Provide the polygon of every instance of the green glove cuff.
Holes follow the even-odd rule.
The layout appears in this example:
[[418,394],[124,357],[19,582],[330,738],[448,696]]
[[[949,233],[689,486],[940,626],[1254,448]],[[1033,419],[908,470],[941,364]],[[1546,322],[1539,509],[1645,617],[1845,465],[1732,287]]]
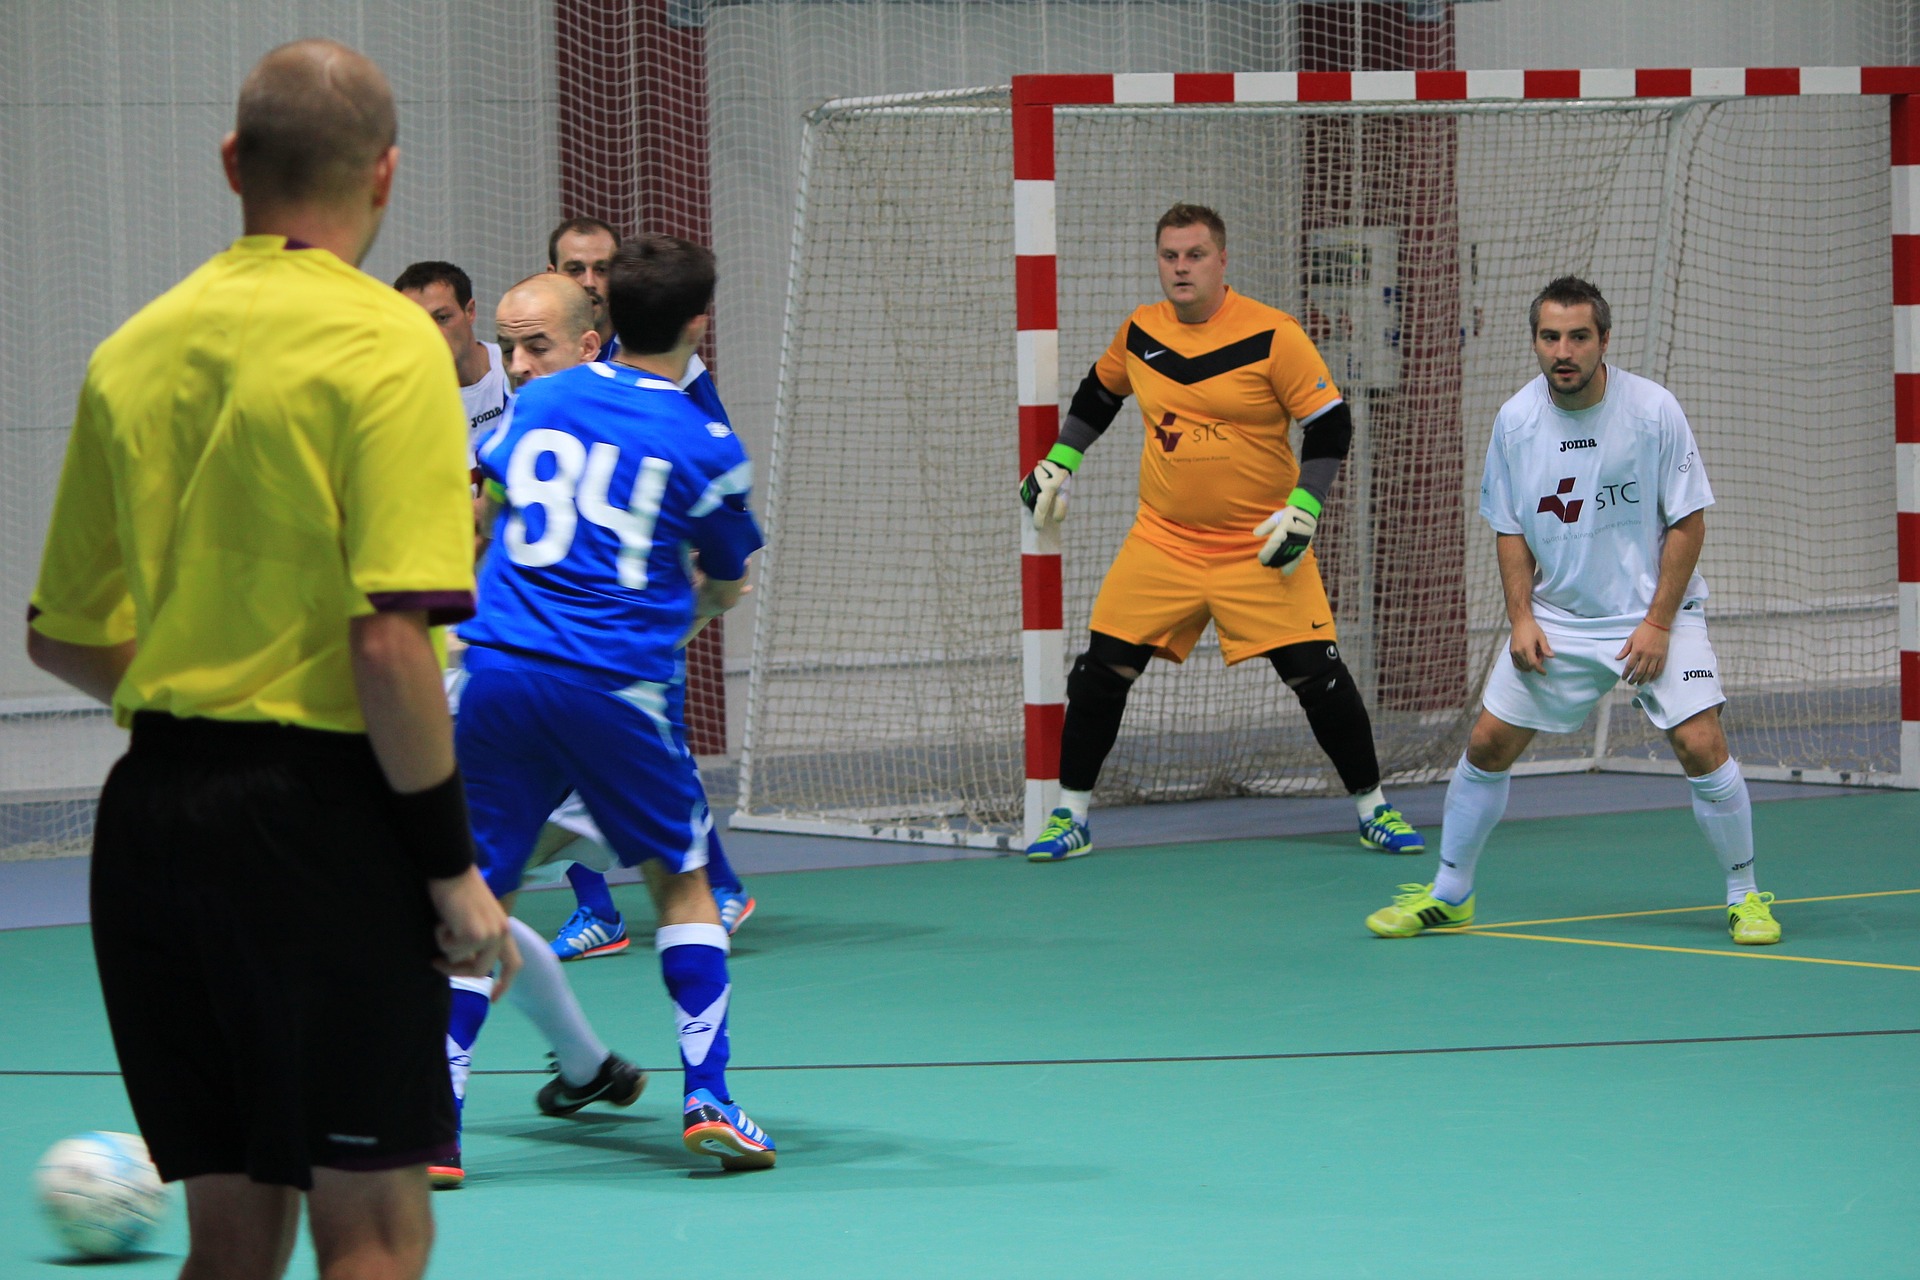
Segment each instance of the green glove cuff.
[[1084,458],[1083,452],[1056,442],[1045,455],[1045,460],[1064,466],[1070,472],[1076,472]]
[[1296,507],[1306,512],[1317,520],[1321,515],[1323,510],[1322,503],[1304,488],[1296,487],[1290,493],[1286,505]]
[[484,495],[496,502],[505,504],[507,496],[505,488],[496,481],[487,478],[482,485]]

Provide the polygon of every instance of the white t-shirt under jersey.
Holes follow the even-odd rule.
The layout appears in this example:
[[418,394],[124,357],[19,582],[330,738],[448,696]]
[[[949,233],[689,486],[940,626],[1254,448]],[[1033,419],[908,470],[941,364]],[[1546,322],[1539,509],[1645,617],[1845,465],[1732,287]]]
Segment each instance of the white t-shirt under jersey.
[[481,342],[488,355],[489,367],[485,375],[473,385],[459,388],[469,420],[469,453],[477,447],[482,434],[496,425],[513,396],[497,343]]
[[[1680,519],[1714,502],[1690,426],[1673,395],[1655,382],[1608,365],[1605,398],[1592,408],[1570,413],[1553,405],[1544,374],[1533,380],[1499,409],[1489,446],[1481,490],[1480,514],[1498,533],[1523,535],[1536,561],[1532,607],[1540,621],[1583,630],[1631,632],[1652,602],[1666,530]],[[1682,598],[1690,602],[1708,596],[1705,581],[1695,571]]]

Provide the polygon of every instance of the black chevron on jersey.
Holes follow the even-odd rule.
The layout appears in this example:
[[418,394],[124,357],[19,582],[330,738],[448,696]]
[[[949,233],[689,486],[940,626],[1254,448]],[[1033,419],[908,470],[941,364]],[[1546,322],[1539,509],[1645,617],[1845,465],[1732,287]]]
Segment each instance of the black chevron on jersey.
[[1159,374],[1180,385],[1190,385],[1268,359],[1275,331],[1267,330],[1197,356],[1190,357],[1179,354],[1147,333],[1138,323],[1130,323],[1127,339],[1127,349]]

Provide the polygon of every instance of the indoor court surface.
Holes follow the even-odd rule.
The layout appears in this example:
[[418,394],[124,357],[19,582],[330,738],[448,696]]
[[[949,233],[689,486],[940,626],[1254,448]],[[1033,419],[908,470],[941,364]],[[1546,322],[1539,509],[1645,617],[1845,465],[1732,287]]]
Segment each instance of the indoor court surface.
[[[532,1109],[544,1053],[521,1015],[501,1008],[478,1044],[466,1132],[467,1188],[435,1197],[440,1232],[430,1275],[448,1280],[554,1277],[1800,1277],[1920,1276],[1920,794],[1815,792],[1755,805],[1762,885],[1776,893],[1787,940],[1777,948],[1735,948],[1717,906],[1720,878],[1686,808],[1511,820],[1496,832],[1480,868],[1479,926],[1470,934],[1380,941],[1361,924],[1403,881],[1430,880],[1434,861],[1369,854],[1348,834],[1219,839],[1207,805],[1156,810],[1154,823],[1188,837],[1048,867],[989,857],[754,876],[760,910],[734,940],[734,1089],[781,1146],[777,1170],[729,1176],[680,1148],[673,1029],[644,927],[629,952],[567,969],[608,1044],[660,1071],[637,1106],[552,1121]],[[0,1054],[0,1277],[68,1275],[31,1205],[27,1173],[41,1149],[75,1130],[132,1128],[101,1013],[84,925],[0,933],[0,1018],[10,1030]],[[150,1251],[110,1275],[173,1276],[186,1240],[179,1203]],[[521,912],[542,931],[559,923],[569,894],[526,896]],[[1676,779],[1626,778],[1614,788],[1678,790]],[[633,886],[618,891],[636,926],[650,914]],[[313,1274],[304,1240],[290,1275]]]

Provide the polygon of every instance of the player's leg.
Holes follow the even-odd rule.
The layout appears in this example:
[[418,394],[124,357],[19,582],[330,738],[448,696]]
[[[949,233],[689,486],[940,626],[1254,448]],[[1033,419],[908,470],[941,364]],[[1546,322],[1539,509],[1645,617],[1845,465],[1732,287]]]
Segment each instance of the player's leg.
[[191,1249],[180,1273],[180,1280],[271,1280],[284,1274],[296,1239],[301,1213],[300,1193],[293,1187],[259,1184],[241,1173],[194,1176],[184,1181]]
[[1360,691],[1333,642],[1316,640],[1292,643],[1266,652],[1273,669],[1297,697],[1314,737],[1333,765],[1356,808],[1361,844],[1388,853],[1416,855],[1425,852],[1425,840],[1384,795],[1369,715]]
[[716,827],[709,835],[709,859],[706,871],[721,923],[731,937],[756,909],[757,902],[747,891],[726,855]]
[[735,1103],[725,1076],[730,1057],[729,1008],[731,988],[728,966],[729,939],[719,920],[703,867],[673,874],[663,861],[650,860],[642,866],[659,912],[660,925],[656,938],[662,977],[675,1011],[683,1070],[683,1144],[692,1152],[719,1156],[725,1169],[737,1171],[770,1168],[777,1158],[774,1141]]
[[1060,861],[1092,852],[1088,820],[1090,798],[1103,764],[1117,739],[1130,689],[1152,656],[1150,645],[1134,644],[1097,631],[1091,634],[1088,649],[1077,658],[1066,681],[1067,701],[1062,729],[1059,803],[1027,853],[1029,861]]
[[[569,707],[586,692],[540,672],[490,668],[471,672],[456,730],[456,754],[463,770],[476,843],[489,884],[510,908],[522,874],[556,800],[568,793],[568,762],[555,742],[572,736]],[[523,963],[521,974],[509,993],[509,1002],[530,1019],[553,1049],[561,1071],[537,1096],[537,1105],[548,1114],[569,1114],[590,1102],[606,1100],[629,1106],[644,1086],[644,1073],[606,1049],[592,1030],[546,941],[521,920],[509,920]],[[548,1096],[557,1089],[576,1091],[580,1096],[557,1100]]]
[[1483,708],[1447,788],[1439,844],[1439,867],[1434,883],[1403,885],[1394,902],[1367,918],[1368,929],[1382,937],[1409,937],[1427,928],[1470,924],[1474,916],[1473,880],[1478,857],[1507,807],[1511,767],[1534,737],[1536,730],[1506,722]]
[[321,1280],[418,1280],[425,1270],[434,1235],[428,1178],[420,1165],[361,1173],[317,1167],[308,1200],[309,1225]]
[[1780,941],[1781,929],[1769,910],[1773,897],[1757,888],[1750,795],[1738,762],[1731,757],[1719,713],[1725,697],[1717,675],[1718,663],[1704,625],[1689,621],[1694,604],[1679,615],[1669,639],[1668,659],[1661,675],[1641,687],[1637,700],[1652,722],[1664,731],[1688,781],[1696,822],[1724,872],[1729,932],[1735,942],[1762,946]]
[[[719,1154],[727,1168],[763,1168],[773,1164],[774,1143],[733,1101],[724,1075],[728,1059],[729,942],[706,874],[713,820],[694,762],[684,743],[683,687],[678,682],[629,686],[618,694],[598,695],[597,709],[582,709],[573,721],[584,730],[566,748],[575,758],[580,792],[607,841],[624,864],[641,866],[659,915],[656,943],[662,977],[675,1010],[685,1082],[686,1143],[690,1150]],[[634,775],[650,779],[645,789],[624,785]]]

